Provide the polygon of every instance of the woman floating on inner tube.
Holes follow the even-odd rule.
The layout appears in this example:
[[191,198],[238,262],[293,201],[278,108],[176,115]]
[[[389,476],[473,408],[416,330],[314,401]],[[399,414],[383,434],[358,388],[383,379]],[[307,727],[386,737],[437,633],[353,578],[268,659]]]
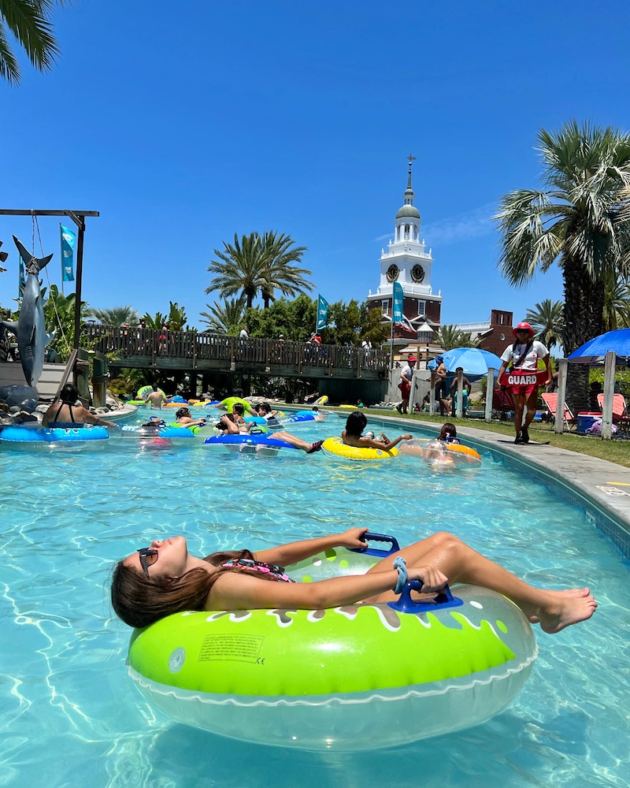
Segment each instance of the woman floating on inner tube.
[[[354,411],[348,417],[345,430],[343,430],[341,436],[343,444],[358,448],[368,448],[378,449],[385,451],[389,451],[401,442],[412,438],[411,434],[404,434],[391,441],[382,433],[379,440],[374,437],[363,436],[363,431],[367,424],[367,419],[365,415],[358,411]],[[277,432],[274,437],[277,437]]]
[[[222,430],[224,434],[228,435],[247,434],[247,433],[254,434],[262,432],[261,428],[255,424],[247,424],[244,419],[244,407],[239,403],[234,403],[232,414],[224,414],[216,425],[217,429]],[[313,443],[309,443],[287,432],[282,431],[274,433],[274,439],[282,441],[309,454],[320,451],[323,443],[322,440]]]
[[[141,548],[118,563],[114,570],[111,589],[112,604],[118,616],[132,627],[146,627],[171,614],[191,610],[226,611],[261,609],[324,609],[362,602],[375,603],[393,601],[402,571],[406,576],[402,580],[421,580],[427,593],[440,590],[448,583],[470,583],[499,592],[517,604],[532,623],[539,623],[545,632],[552,634],[592,616],[598,606],[588,588],[561,591],[543,590],[531,586],[475,551],[454,535],[444,532],[434,534],[379,561],[364,575],[339,577],[311,583],[296,583],[287,576],[283,566],[294,564],[334,547],[366,548],[361,539],[367,528],[352,528],[341,534],[297,542],[253,553],[248,550],[220,552],[201,558],[189,555],[184,536],[152,541],[150,547]],[[406,568],[400,561],[394,569],[394,559],[405,558]]]
[[[515,407],[514,422],[516,437],[514,443],[519,444],[529,444],[529,427],[535,415],[538,395],[538,388],[541,383],[540,378],[546,378],[546,384],[552,383],[552,373],[548,349],[539,341],[533,340],[534,332],[529,323],[522,322],[512,331],[517,340],[503,352],[501,357],[502,363],[498,376],[499,383],[510,387]],[[538,370],[538,359],[545,361],[546,375]],[[528,410],[523,423],[523,411],[526,405]],[[511,372],[504,376],[509,363]]]
[[114,422],[107,421],[93,414],[80,404],[76,404],[79,399],[78,389],[72,384],[67,383],[62,388],[58,399],[51,404],[44,415],[42,422],[44,427],[53,428],[81,428],[87,425],[95,425],[109,427],[117,427]]

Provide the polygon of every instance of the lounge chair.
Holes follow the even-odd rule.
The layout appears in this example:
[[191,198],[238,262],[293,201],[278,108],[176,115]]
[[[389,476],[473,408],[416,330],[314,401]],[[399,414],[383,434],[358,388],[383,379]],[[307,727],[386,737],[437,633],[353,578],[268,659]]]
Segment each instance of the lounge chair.
[[[557,403],[558,395],[555,393],[544,393],[541,395],[544,403],[550,415],[551,419],[555,420],[557,408]],[[577,424],[577,420],[574,416],[565,401],[564,408],[564,422],[570,431]]]
[[[620,430],[627,431],[630,427],[630,415],[627,411],[625,399],[622,394],[613,394],[613,423],[618,425]],[[602,392],[597,398],[600,409],[603,413],[604,401],[604,395]]]

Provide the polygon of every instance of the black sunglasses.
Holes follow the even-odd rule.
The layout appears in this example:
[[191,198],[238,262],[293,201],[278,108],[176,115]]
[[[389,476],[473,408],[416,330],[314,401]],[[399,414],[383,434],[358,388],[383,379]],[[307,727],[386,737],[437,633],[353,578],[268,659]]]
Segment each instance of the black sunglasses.
[[149,578],[148,568],[157,562],[159,554],[157,549],[144,547],[137,550],[139,554],[140,562],[146,577]]

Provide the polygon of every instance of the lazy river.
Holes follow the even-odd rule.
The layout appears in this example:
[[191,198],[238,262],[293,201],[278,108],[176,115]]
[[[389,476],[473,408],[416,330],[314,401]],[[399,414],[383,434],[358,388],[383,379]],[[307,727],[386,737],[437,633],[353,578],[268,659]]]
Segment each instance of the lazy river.
[[[430,472],[418,459],[403,456],[373,464],[344,461],[321,452],[311,456],[242,457],[196,444],[149,451],[123,438],[96,452],[0,452],[0,508],[2,527],[0,578],[0,637],[2,660],[0,679],[0,786],[171,786],[378,785],[558,786],[627,785],[630,738],[628,665],[630,636],[630,566],[583,507],[562,498],[556,485],[528,477],[486,450],[481,469],[451,473]],[[600,606],[592,620],[551,637],[535,629],[540,652],[530,680],[511,707],[493,719],[471,729],[391,749],[338,754],[285,750],[223,738],[173,721],[150,706],[132,685],[125,666],[130,630],[113,616],[108,597],[108,580],[114,561],[154,539],[183,533],[196,555],[247,546],[253,549],[339,531],[355,525],[395,535],[402,546],[438,530],[450,530],[530,583],[555,588],[590,584]],[[332,415],[327,422],[302,427],[294,433],[313,441],[338,433],[344,422]],[[415,438],[429,435],[414,429]]]

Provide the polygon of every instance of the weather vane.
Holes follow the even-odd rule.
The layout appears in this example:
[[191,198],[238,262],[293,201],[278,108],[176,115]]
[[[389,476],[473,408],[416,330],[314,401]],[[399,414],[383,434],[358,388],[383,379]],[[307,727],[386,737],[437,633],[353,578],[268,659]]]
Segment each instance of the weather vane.
[[417,157],[414,156],[410,153],[408,157],[409,168],[410,172],[412,167],[412,162],[416,160]]

